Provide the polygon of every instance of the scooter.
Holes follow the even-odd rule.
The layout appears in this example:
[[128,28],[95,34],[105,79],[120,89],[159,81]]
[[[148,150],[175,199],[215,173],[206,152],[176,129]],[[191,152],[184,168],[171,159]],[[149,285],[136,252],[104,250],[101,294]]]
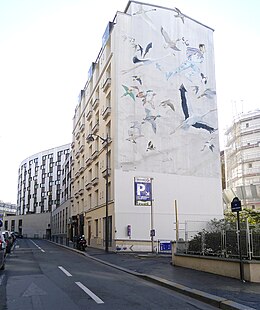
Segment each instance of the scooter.
[[85,250],[87,246],[86,240],[83,235],[82,237],[80,237],[77,243],[77,249],[82,251],[86,251]]

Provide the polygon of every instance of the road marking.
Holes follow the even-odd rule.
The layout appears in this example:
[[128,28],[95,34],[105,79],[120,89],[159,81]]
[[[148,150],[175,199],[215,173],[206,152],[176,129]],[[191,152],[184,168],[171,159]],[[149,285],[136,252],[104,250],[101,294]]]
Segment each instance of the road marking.
[[37,248],[43,252],[45,252],[42,248],[37,245],[34,241],[30,240]]
[[66,269],[61,266],[58,266],[58,268],[68,276],[72,276]]
[[80,282],[75,282],[79,287],[93,299],[96,303],[100,304],[105,303],[102,300],[91,291]]

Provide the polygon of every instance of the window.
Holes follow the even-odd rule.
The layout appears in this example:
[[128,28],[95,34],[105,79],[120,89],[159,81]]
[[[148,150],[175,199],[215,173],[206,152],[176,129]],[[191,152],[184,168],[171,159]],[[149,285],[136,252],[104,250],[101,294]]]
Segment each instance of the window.
[[95,219],[95,236],[98,237],[98,219]]
[[246,123],[246,128],[248,128],[249,127],[249,123]]

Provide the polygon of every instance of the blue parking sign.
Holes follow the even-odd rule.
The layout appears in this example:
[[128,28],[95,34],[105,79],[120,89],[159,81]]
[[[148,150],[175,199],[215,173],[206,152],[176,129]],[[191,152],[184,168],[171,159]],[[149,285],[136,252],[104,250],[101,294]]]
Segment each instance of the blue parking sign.
[[152,179],[148,177],[135,177],[134,182],[135,201],[135,205],[138,206],[151,206],[152,200]]

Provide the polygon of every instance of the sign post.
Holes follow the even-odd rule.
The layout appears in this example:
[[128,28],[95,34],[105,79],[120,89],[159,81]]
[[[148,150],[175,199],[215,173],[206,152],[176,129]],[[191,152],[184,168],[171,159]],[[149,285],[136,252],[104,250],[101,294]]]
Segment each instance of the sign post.
[[154,235],[155,237],[154,221],[152,197],[152,178],[146,177],[135,177],[134,181],[135,199],[135,205],[138,206],[150,206],[150,211],[151,209],[150,216],[150,230],[151,246],[152,254],[154,251]]
[[238,248],[240,263],[240,278],[242,282],[245,282],[244,277],[244,273],[242,257],[241,237],[240,223],[240,219],[239,212],[242,211],[241,202],[238,197],[234,197],[231,203],[231,208],[232,212],[237,212],[237,220],[238,238]]

